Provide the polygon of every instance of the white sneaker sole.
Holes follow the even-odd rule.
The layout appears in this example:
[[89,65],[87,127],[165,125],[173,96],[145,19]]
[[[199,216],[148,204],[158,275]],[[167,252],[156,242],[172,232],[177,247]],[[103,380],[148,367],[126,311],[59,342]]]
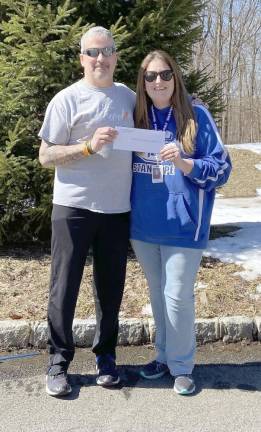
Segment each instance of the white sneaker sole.
[[96,384],[104,387],[109,387],[119,384],[120,381],[120,377],[117,378],[117,380],[109,383],[105,383],[99,380],[99,376],[96,380]]
[[195,385],[190,390],[186,390],[186,389],[179,391],[181,390],[176,389],[175,385],[174,384],[174,389],[175,393],[176,393],[180,395],[188,395],[194,393],[196,388]]

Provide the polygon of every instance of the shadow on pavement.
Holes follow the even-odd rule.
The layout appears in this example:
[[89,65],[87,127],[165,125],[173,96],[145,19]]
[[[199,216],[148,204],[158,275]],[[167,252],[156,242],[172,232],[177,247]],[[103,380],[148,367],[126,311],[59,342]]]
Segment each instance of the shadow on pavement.
[[[261,362],[247,362],[239,364],[204,364],[196,365],[193,374],[197,388],[196,392],[189,397],[195,396],[205,389],[226,390],[237,389],[241,391],[254,392],[261,392]],[[121,378],[121,382],[116,386],[105,388],[109,391],[113,391],[122,390],[127,399],[129,398],[131,389],[136,388],[160,389],[164,388],[169,389],[173,388],[173,379],[170,375],[166,375],[162,378],[155,380],[147,380],[139,376],[139,372],[143,365],[136,366],[130,365],[122,365],[118,367]],[[82,387],[96,386],[96,375],[91,375],[69,374],[69,378],[73,388],[73,393],[63,399],[71,400],[78,398]]]

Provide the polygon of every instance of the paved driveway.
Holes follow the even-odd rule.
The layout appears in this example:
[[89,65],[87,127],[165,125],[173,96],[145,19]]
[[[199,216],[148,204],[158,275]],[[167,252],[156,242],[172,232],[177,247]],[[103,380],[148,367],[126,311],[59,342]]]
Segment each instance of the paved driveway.
[[176,395],[172,389],[173,383],[170,375],[155,381],[147,381],[139,378],[138,372],[140,365],[153,358],[153,349],[147,346],[139,347],[122,347],[118,349],[118,361],[123,382],[119,387],[111,390],[101,388],[95,385],[94,357],[89,349],[78,350],[70,370],[70,378],[74,388],[73,393],[68,398],[56,399],[46,395],[44,389],[45,385],[43,376],[47,359],[46,352],[31,358],[3,361],[0,356],[0,432],[9,432],[140,432],[261,432],[261,345],[256,343],[244,346],[240,343],[225,346],[221,343],[205,345],[198,348],[195,376],[198,390],[195,395],[184,397]]

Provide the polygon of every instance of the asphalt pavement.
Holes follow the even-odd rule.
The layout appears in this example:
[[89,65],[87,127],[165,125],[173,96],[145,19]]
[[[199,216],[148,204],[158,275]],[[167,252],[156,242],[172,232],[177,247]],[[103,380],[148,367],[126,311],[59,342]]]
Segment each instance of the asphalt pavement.
[[173,390],[173,380],[169,375],[158,380],[150,381],[140,378],[138,373],[141,365],[153,359],[154,351],[151,346],[118,347],[117,358],[122,381],[118,388],[104,389],[95,384],[94,356],[89,349],[78,349],[69,371],[70,380],[73,386],[73,393],[65,398],[52,398],[45,393],[45,385],[44,374],[48,355],[43,351],[0,352],[0,432],[153,432],[261,432],[261,342],[225,344],[220,342],[198,346],[194,375],[197,386],[196,394],[189,396],[179,396]]

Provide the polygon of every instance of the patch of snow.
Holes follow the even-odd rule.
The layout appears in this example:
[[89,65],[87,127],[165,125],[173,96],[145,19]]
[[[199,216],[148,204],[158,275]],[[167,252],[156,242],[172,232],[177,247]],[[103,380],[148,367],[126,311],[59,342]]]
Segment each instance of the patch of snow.
[[243,266],[244,270],[239,273],[242,277],[249,280],[253,280],[261,275],[261,196],[250,198],[236,198],[216,200],[214,206],[211,224],[216,225],[223,224],[237,226],[241,229],[230,233],[230,236],[217,238],[209,241],[208,246],[204,254],[206,256],[211,256],[219,259],[223,262],[233,263]]
[[[249,198],[235,198],[216,200],[214,206],[211,222],[212,226],[222,224],[238,226],[240,229],[229,234],[230,236],[218,238],[210,241],[204,255],[217,258],[224,262],[234,263],[242,266],[244,270],[237,273],[242,277],[248,280],[253,280],[261,275],[261,189],[257,188],[257,192],[258,196]],[[228,145],[227,147],[249,150],[261,155],[261,142],[257,143],[252,143]],[[261,284],[257,288],[257,294],[261,293]],[[261,164],[257,164],[257,169],[261,169]]]
[[205,284],[201,282],[197,282],[195,285],[195,290],[199,290],[207,288],[207,284]]
[[232,236],[228,237],[223,237],[212,240],[210,240],[205,255],[214,257],[219,259],[223,262],[233,262],[238,265],[242,265],[247,273],[241,275],[242,277],[254,279],[261,275],[261,221],[259,222],[239,222],[240,230],[233,232]]
[[256,292],[257,294],[261,294],[261,284],[259,284],[256,288]]
[[215,225],[222,224],[235,224],[239,226],[239,222],[261,222],[261,197],[245,198],[225,198],[221,200],[216,200],[214,206],[211,222],[211,224]]
[[258,154],[261,154],[261,143],[259,142],[255,143],[251,143],[237,144],[230,144],[226,146],[229,150],[229,148],[234,148],[244,150],[248,150]]
[[261,299],[261,294],[249,294],[249,298],[252,300],[253,300],[257,301]]
[[149,304],[145,305],[142,309],[142,315],[152,316],[152,311],[151,304]]

